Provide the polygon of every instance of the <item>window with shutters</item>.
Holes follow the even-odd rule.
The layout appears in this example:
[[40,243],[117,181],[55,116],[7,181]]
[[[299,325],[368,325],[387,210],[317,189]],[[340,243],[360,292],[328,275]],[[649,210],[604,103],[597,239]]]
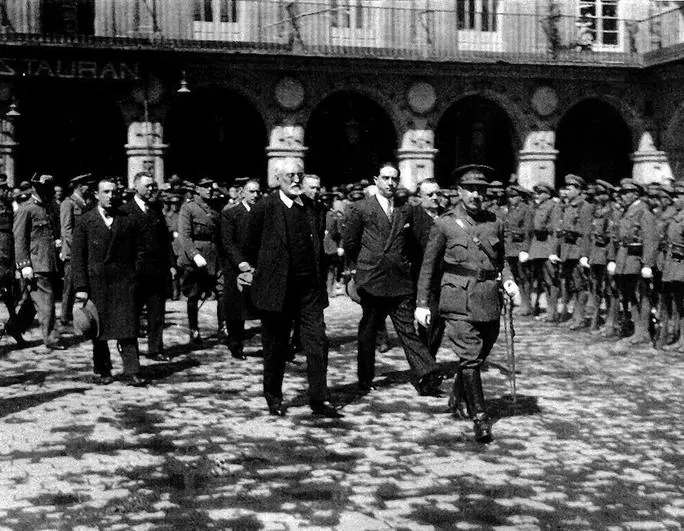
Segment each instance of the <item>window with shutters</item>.
[[621,34],[618,16],[618,0],[579,0],[579,14],[577,22],[578,33],[577,42],[579,47],[597,51],[615,49],[620,48],[621,40]]
[[460,50],[503,51],[503,39],[501,9],[503,1],[498,0],[456,0],[456,23],[458,31],[458,44]]
[[238,23],[240,22],[239,17],[240,11],[239,0],[195,0],[194,9],[194,23],[193,27],[194,31],[194,38],[201,40],[232,40],[239,31]]
[[352,45],[357,44],[363,46],[373,45],[379,37],[378,26],[382,14],[390,10],[379,8],[369,0],[330,0],[329,7],[329,15],[332,43],[338,45]]

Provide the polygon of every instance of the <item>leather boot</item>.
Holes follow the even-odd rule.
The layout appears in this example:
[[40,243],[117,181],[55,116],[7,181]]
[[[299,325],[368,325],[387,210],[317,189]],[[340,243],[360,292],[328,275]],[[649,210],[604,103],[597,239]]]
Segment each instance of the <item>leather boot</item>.
[[462,420],[467,420],[472,418],[472,413],[469,405],[466,399],[463,372],[460,367],[457,371],[448,403],[448,406],[454,418]]
[[559,291],[557,287],[551,287],[548,292],[547,297],[547,315],[545,319],[546,322],[558,322],[557,303],[558,305],[558,295]]
[[667,351],[676,352],[684,352],[684,318],[680,318],[678,322],[679,330],[679,339],[675,343],[663,347],[663,350]]
[[530,296],[529,285],[526,283],[521,283],[520,288],[520,297],[521,301],[519,309],[518,315],[523,316],[528,316],[532,314],[531,298]]
[[570,330],[578,330],[586,327],[585,316],[585,310],[586,304],[588,300],[589,294],[586,292],[581,292],[577,294],[575,305],[573,311],[573,317],[571,323],[569,327]]
[[470,411],[473,416],[475,440],[481,443],[489,443],[492,439],[491,429],[492,425],[491,420],[486,410],[479,366],[476,368],[467,368],[463,370],[463,377],[466,400],[470,407]]
[[607,310],[603,333],[603,336],[607,338],[617,337],[617,322],[619,302],[618,297],[610,296],[607,300]]
[[638,308],[633,308],[634,334],[626,341],[631,345],[644,345],[652,343],[649,333],[650,305],[648,299],[642,301]]

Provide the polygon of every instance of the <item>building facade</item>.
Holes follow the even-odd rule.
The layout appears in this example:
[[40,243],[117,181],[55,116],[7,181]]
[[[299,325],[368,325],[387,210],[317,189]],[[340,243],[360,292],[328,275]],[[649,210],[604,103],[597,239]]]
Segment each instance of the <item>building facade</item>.
[[192,180],[207,175],[226,181],[239,176],[268,177],[274,160],[288,156],[303,157],[308,172],[320,174],[326,184],[346,183],[372,177],[381,161],[398,160],[404,185],[411,190],[424,178],[435,177],[445,185],[454,166],[470,163],[490,164],[504,183],[513,177],[529,188],[539,181],[553,184],[569,172],[615,182],[630,175],[643,182],[684,178],[684,113],[680,95],[684,92],[684,13],[678,3],[649,0],[110,0],[6,0],[0,4],[0,102],[5,113],[0,126],[0,164],[13,182],[39,171],[52,173],[61,181],[83,172],[131,176],[142,169],[153,171],[160,182],[173,173]]

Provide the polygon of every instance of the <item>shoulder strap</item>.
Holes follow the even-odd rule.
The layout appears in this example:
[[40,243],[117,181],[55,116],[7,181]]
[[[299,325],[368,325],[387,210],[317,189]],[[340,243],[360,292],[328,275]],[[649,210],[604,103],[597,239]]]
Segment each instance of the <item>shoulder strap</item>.
[[471,240],[488,258],[494,267],[497,268],[496,263],[497,263],[495,251],[491,245],[488,241],[484,241],[478,237],[471,234],[467,228],[468,224],[461,219],[456,217],[456,223]]

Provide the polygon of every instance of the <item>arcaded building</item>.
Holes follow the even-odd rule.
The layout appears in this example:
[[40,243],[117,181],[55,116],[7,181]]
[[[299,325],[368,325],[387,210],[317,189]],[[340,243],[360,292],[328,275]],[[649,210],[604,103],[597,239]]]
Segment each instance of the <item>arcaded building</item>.
[[240,175],[267,178],[271,161],[284,156],[303,157],[307,172],[319,174],[328,186],[372,177],[380,161],[398,160],[407,188],[431,176],[448,185],[450,170],[463,163],[484,163],[493,166],[503,182],[515,175],[521,184],[554,183],[568,172],[615,182],[629,175],[643,181],[684,178],[684,68],[684,13],[679,2],[640,0],[6,0],[0,3],[0,100],[3,112],[0,151],[2,170],[15,182],[41,170],[64,180],[81,173],[131,176],[142,168],[153,171],[160,182],[173,174],[192,180],[204,175],[227,181]]

